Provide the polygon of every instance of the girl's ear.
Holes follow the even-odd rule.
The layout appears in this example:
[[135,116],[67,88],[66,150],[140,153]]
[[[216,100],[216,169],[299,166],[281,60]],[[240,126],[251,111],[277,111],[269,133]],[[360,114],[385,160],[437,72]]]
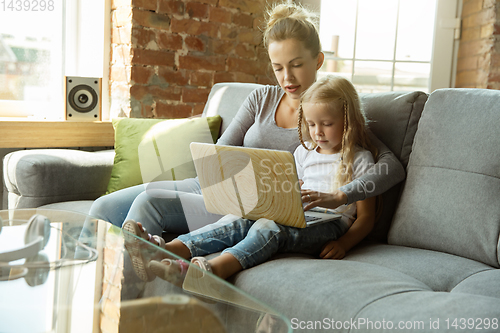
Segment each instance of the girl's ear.
[[324,53],[322,52],[321,51],[318,55],[317,68],[315,69],[319,70],[323,64],[324,60]]

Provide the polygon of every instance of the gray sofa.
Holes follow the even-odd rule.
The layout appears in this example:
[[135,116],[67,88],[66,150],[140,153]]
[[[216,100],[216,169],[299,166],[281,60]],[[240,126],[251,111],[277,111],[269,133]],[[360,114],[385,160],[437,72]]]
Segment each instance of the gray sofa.
[[[429,95],[419,92],[406,93],[392,92],[362,95],[362,100],[372,131],[399,157],[407,172],[407,179],[384,194],[382,215],[374,230],[364,242],[350,251],[344,260],[323,260],[301,255],[281,255],[268,262],[237,274],[230,279],[231,283],[280,311],[290,319],[295,332],[327,332],[410,331],[443,332],[500,331],[500,242],[500,136],[497,128],[500,123],[500,91],[472,89],[442,89]],[[86,153],[68,150],[32,150],[11,153],[4,158],[4,178],[8,192],[9,208],[44,207],[87,212],[92,200],[104,192],[113,162],[113,152]],[[203,115],[221,114],[224,130],[245,97],[257,85],[232,83],[214,85]]]

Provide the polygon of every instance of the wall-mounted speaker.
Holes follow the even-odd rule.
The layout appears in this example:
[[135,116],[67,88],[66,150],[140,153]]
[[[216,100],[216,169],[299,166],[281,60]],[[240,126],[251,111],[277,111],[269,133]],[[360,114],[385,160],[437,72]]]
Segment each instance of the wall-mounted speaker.
[[73,120],[78,121],[101,121],[101,110],[102,78],[76,77],[69,77],[69,76],[65,78],[65,119],[69,121]]

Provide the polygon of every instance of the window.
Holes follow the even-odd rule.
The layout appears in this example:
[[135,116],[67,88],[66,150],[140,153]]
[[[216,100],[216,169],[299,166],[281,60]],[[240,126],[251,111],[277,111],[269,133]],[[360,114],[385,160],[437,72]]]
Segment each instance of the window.
[[109,18],[110,0],[61,1],[41,0],[1,0],[0,5],[0,117],[32,117],[36,119],[62,119],[64,106],[63,82],[65,76],[106,77],[102,74],[108,69],[104,67],[104,40],[110,36],[105,33],[105,20]]
[[33,110],[50,110],[51,106],[60,104],[62,100],[62,77],[64,63],[63,54],[63,6],[60,1],[23,1],[0,1],[0,98],[2,102],[0,106],[0,116],[23,116],[34,115]]
[[[340,0],[308,0],[305,4],[320,6],[320,36],[325,55],[325,63],[319,75],[332,72],[350,79],[360,92],[405,91],[419,90],[429,92],[437,88],[451,87],[454,46],[454,32],[458,5],[456,0],[421,0],[417,1],[401,0],[381,0],[377,1],[367,0],[346,1]],[[447,67],[449,71],[445,73],[432,70],[440,66]],[[442,33],[447,41],[442,43]]]

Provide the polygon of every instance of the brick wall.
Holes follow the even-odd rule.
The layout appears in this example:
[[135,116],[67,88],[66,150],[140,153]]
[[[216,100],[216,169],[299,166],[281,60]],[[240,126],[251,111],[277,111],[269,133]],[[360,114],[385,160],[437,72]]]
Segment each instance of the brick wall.
[[455,85],[459,88],[479,88],[500,89],[500,0],[463,0],[462,21],[462,34],[458,54],[456,82]]
[[270,1],[262,0],[112,0],[112,43],[110,71],[111,117],[119,116],[165,118],[175,118],[186,117],[201,113],[212,85],[218,82],[235,82],[272,83],[272,74],[269,70],[269,62],[266,50],[262,47],[260,26],[263,20],[263,10]]

